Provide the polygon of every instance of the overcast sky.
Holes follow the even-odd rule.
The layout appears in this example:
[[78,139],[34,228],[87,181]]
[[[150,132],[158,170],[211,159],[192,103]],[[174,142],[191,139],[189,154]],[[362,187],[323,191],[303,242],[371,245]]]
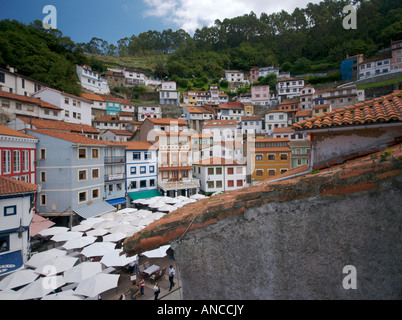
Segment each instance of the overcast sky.
[[74,42],[89,42],[92,37],[102,38],[110,43],[115,43],[120,39],[151,30],[162,31],[169,28],[176,30],[182,28],[191,34],[198,28],[212,25],[216,19],[222,20],[248,14],[252,11],[259,17],[262,12],[271,13],[285,10],[291,14],[296,7],[305,8],[309,2],[317,3],[321,0],[1,0],[0,20],[5,19],[17,20],[27,24],[35,20],[43,21],[46,15],[42,12],[45,5],[54,5],[57,10],[57,27],[65,36],[69,36]]

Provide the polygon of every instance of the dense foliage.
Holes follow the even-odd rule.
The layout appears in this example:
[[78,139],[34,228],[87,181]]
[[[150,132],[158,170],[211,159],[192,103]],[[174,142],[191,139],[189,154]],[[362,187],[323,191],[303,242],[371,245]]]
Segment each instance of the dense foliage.
[[[306,8],[296,8],[292,14],[285,11],[270,14],[262,13],[259,18],[254,12],[232,19],[216,20],[213,26],[197,29],[192,37],[183,30],[150,31],[119,40],[116,45],[95,37],[88,43],[76,44],[57,30],[45,31],[39,22],[26,26],[18,22],[5,20],[0,22],[0,66],[10,65],[16,67],[23,74],[47,83],[61,90],[73,93],[79,92],[75,71],[74,64],[88,63],[98,71],[103,71],[103,65],[93,56],[135,57],[147,55],[168,55],[168,59],[158,60],[154,67],[154,75],[162,78],[168,76],[177,80],[181,88],[201,87],[206,85],[205,79],[212,79],[216,83],[223,77],[225,69],[236,69],[248,71],[253,67],[278,66],[284,71],[289,71],[295,75],[309,73],[325,73],[330,70],[339,69],[339,64],[346,56],[362,53],[369,57],[375,55],[380,49],[390,47],[391,41],[402,39],[402,0],[324,0],[318,4],[309,3]],[[357,8],[357,29],[343,29],[343,20],[347,14],[343,13],[344,7],[351,4]],[[311,77],[312,82],[319,83],[339,78],[339,73],[331,76]]]

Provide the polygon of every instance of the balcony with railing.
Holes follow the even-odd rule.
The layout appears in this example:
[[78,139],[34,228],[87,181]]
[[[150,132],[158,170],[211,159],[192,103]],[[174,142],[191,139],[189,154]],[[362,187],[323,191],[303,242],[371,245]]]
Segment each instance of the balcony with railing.
[[105,157],[104,159],[104,163],[107,164],[115,164],[119,163],[124,164],[126,161],[126,157],[124,156],[115,156],[113,157]]
[[125,173],[121,173],[119,174],[105,174],[104,179],[105,182],[117,181],[121,181],[126,180],[126,175]]

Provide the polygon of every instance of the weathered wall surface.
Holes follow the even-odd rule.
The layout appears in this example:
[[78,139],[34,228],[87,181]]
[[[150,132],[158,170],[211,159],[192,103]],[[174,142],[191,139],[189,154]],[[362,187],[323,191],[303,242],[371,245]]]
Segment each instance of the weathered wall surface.
[[[353,194],[311,198],[287,202],[273,202],[248,210],[243,214],[224,219],[212,225],[191,231],[179,242],[172,242],[176,259],[179,263],[184,299],[246,299],[402,299],[402,175],[382,184],[380,190],[359,192]],[[346,265],[354,265],[357,270],[357,290],[344,290],[342,283],[344,278],[343,269]]]

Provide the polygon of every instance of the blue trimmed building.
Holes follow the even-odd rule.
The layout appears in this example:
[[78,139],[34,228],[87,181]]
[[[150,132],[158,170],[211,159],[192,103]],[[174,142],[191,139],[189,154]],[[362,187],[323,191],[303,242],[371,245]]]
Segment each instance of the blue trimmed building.
[[130,201],[140,199],[145,199],[152,198],[156,196],[161,196],[161,193],[157,191],[158,185],[158,151],[150,142],[124,142],[126,149],[126,168],[127,178],[126,183],[127,191]]

